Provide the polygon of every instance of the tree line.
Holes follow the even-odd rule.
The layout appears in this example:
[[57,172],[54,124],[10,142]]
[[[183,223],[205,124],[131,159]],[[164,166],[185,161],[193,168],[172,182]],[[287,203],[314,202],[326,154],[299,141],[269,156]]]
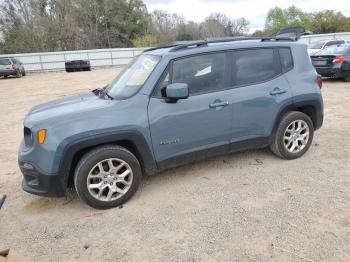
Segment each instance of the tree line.
[[213,13],[199,23],[187,21],[184,16],[160,10],[149,12],[142,0],[0,0],[0,53],[15,53],[71,50],[105,48],[130,47],[140,47],[153,46],[172,43],[178,41],[185,41],[201,39],[240,36],[246,35],[262,36],[273,35],[282,28],[293,26],[302,26],[314,33],[322,33],[350,31],[350,19],[339,12],[328,10],[315,13],[306,13],[294,6],[284,9],[276,7],[268,12],[264,29],[253,33],[249,34],[249,21],[244,18],[232,18],[222,13]]

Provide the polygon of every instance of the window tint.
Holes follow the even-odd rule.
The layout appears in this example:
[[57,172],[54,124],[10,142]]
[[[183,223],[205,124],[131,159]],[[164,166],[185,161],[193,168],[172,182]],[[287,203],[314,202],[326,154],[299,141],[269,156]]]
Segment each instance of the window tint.
[[336,46],[332,46],[328,48],[322,50],[316,53],[315,56],[320,55],[335,55],[333,56],[341,55],[345,55],[349,54],[350,50],[350,45],[348,44],[342,44],[344,45]]
[[326,45],[326,47],[331,46],[338,45],[344,43],[343,41],[329,41]]
[[233,52],[233,62],[232,73],[234,85],[246,85],[253,84],[266,81],[274,77],[280,73],[280,68],[275,62],[274,53],[273,49],[263,48],[265,49],[261,49],[239,50]]
[[0,65],[10,65],[11,64],[9,59],[6,59],[0,58]]
[[170,81],[170,77],[169,68],[167,68],[160,79],[160,80],[157,85],[156,90],[154,94],[155,96],[160,97],[165,97],[165,87],[169,85],[171,83]]
[[293,61],[291,51],[289,48],[280,48],[279,50],[279,54],[282,67],[282,72],[286,72],[293,68]]
[[187,83],[189,86],[190,95],[211,92],[222,90],[225,88],[226,53],[216,53],[214,54],[210,54],[202,55],[181,59],[174,61],[173,66],[173,74],[172,83]]

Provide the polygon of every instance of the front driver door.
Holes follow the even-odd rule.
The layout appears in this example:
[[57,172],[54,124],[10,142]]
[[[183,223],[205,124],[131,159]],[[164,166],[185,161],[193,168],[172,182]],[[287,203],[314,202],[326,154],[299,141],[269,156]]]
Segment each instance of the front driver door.
[[148,108],[149,120],[152,140],[155,157],[159,167],[161,169],[204,158],[214,154],[228,152],[228,146],[232,116],[232,109],[227,99],[230,91],[225,88],[228,86],[227,71],[227,61],[225,52],[219,52],[182,58],[175,60],[169,68],[173,68],[165,76],[158,89],[164,88],[168,83],[187,83],[189,87],[190,95],[187,99],[178,100],[176,103],[168,103],[164,97],[164,92],[159,91],[151,98]]

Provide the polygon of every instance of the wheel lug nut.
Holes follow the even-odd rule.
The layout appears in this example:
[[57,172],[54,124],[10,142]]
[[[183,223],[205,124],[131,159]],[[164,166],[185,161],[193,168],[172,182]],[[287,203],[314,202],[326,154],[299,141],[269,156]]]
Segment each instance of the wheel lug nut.
[[110,183],[111,187],[113,184],[114,183]]
[[107,184],[107,181],[104,181],[104,184]]

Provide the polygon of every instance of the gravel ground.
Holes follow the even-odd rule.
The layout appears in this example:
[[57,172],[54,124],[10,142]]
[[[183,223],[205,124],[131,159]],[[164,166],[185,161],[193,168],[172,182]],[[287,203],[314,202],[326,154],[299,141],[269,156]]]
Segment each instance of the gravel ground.
[[0,134],[0,194],[7,194],[8,198],[0,212],[0,247],[10,247],[37,261],[231,261],[350,261],[350,84],[334,80],[325,81],[323,89],[325,104],[325,120],[323,128],[316,133],[312,147],[306,155],[294,161],[283,161],[266,150],[242,152],[170,170],[156,176],[144,178],[140,189],[132,199],[121,208],[104,211],[93,210],[79,201],[73,191],[67,198],[44,198],[24,193],[21,188],[21,174],[17,166],[17,151],[22,135],[22,121],[27,111],[38,103],[105,85],[115,77],[120,69],[108,69],[68,74],[63,72],[32,74],[20,79],[0,79]]

